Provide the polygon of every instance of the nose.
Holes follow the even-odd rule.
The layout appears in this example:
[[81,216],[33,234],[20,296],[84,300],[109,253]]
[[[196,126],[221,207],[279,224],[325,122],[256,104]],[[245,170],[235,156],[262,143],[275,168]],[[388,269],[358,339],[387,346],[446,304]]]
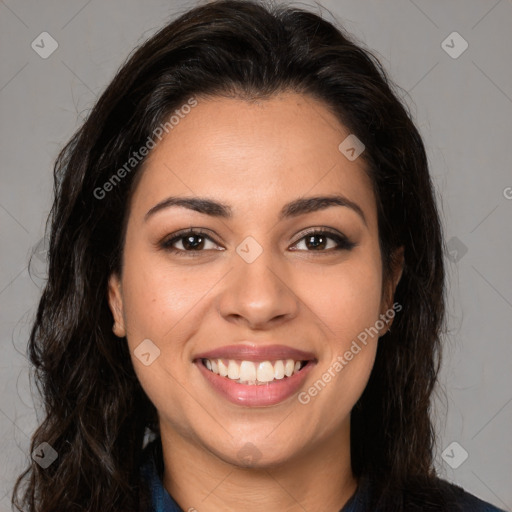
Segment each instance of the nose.
[[264,329],[290,320],[296,316],[299,309],[300,301],[293,289],[292,277],[289,270],[272,262],[271,250],[264,250],[257,259],[249,263],[237,254],[233,256],[234,268],[228,274],[224,283],[224,287],[218,297],[218,309],[221,315],[228,321],[243,324],[252,329]]

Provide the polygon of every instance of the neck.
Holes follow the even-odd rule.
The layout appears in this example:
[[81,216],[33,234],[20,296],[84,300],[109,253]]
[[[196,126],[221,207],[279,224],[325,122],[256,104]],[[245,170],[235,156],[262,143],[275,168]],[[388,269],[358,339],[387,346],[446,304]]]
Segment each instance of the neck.
[[219,512],[246,510],[249,504],[252,512],[303,512],[307,510],[321,510],[327,512],[338,512],[356,491],[357,483],[352,473],[350,459],[350,436],[349,429],[326,440],[282,463],[264,467],[244,468],[228,463],[201,446],[170,431],[161,425],[164,466],[164,487],[184,511],[200,511]]

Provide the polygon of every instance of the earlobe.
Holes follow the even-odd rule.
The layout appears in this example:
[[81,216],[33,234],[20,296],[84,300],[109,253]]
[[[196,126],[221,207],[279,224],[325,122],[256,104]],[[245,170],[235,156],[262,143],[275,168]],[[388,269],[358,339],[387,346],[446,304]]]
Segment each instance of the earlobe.
[[[388,281],[386,300],[383,301],[384,311],[381,311],[381,319],[384,315],[386,318],[386,325],[380,332],[379,336],[382,336],[391,330],[391,326],[395,315],[394,312],[394,297],[396,289],[403,273],[405,261],[404,256],[404,246],[400,246],[393,254],[392,259],[392,266],[391,275]],[[392,316],[388,313],[393,310]]]
[[109,278],[108,287],[108,298],[109,306],[113,316],[114,320],[113,328],[112,329],[115,335],[119,337],[126,337],[126,332],[123,311],[123,305],[121,289],[121,283],[119,278],[116,274],[112,274]]
[[404,268],[405,261],[404,254],[404,246],[400,246],[395,252],[393,256],[393,278],[394,276],[393,283],[393,297],[397,286],[402,276]]

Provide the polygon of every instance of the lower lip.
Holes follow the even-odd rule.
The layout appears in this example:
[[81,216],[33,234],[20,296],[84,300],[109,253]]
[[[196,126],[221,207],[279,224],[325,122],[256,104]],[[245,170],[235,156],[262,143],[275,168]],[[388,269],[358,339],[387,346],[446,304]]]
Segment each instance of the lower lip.
[[300,388],[311,369],[314,365],[314,361],[309,361],[301,370],[290,377],[285,377],[279,380],[275,380],[263,385],[245,385],[214,373],[207,369],[199,359],[196,363],[200,371],[215,390],[226,399],[235,404],[245,406],[268,406],[277,404],[285,400],[295,394]]

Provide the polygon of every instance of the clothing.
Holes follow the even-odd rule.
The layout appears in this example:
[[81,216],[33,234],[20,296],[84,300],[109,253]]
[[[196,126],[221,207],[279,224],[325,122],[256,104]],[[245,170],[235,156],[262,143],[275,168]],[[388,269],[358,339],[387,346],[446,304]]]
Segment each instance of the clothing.
[[[194,512],[195,508],[191,506],[186,511],[182,510],[166,490],[158,473],[157,464],[153,455],[155,446],[146,447],[144,463],[141,467],[141,475],[148,481],[151,492],[152,500],[152,508],[149,512]],[[371,491],[371,482],[365,480],[361,480],[355,493],[339,512],[370,512],[368,505],[368,501]],[[462,512],[505,512],[465,491],[462,491],[462,495],[458,504]]]

